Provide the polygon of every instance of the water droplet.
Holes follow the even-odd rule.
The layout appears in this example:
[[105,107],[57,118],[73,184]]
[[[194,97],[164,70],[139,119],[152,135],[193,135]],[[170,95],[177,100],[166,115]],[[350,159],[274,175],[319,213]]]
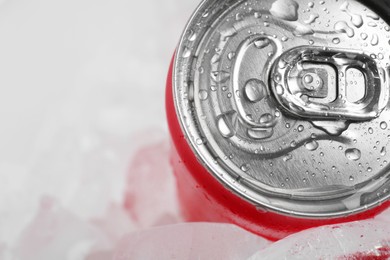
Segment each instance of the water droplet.
[[189,82],[188,85],[188,100],[193,101],[194,99],[195,94],[194,91],[194,86],[193,82]]
[[288,41],[289,38],[285,36],[284,36],[280,39],[284,42]]
[[349,123],[345,121],[339,120],[341,121],[312,121],[312,123],[315,127],[320,129],[328,133],[329,134],[334,136],[338,136],[344,132],[349,127]]
[[319,145],[317,141],[314,140],[306,143],[305,144],[305,148],[310,151],[314,151],[318,149]]
[[371,40],[371,45],[374,46],[378,45],[379,41],[379,38],[377,34],[373,34]]
[[313,40],[309,40],[309,44],[312,45],[314,44],[314,41]]
[[350,181],[354,181],[354,177],[352,176],[350,176],[349,179]]
[[304,21],[304,23],[309,24],[311,24],[315,22],[318,17],[319,19],[319,14],[311,14],[308,20]]
[[[280,82],[281,80],[281,76],[278,72],[277,74],[275,74],[273,78],[275,82]],[[279,64],[279,68],[281,67],[285,67],[286,65],[286,63],[281,61]]]
[[298,128],[298,132],[303,132],[304,130],[304,126],[303,125],[299,125]]
[[207,100],[208,96],[208,92],[205,90],[200,90],[199,93],[199,99],[203,101]]
[[244,91],[246,97],[249,101],[254,102],[258,102],[264,98],[265,96],[266,91],[266,87],[265,83],[257,79],[251,79],[245,84]]
[[289,161],[293,159],[293,157],[290,153],[288,154],[283,157],[283,161],[285,162]]
[[243,19],[242,14],[241,13],[237,13],[235,17],[236,21],[244,20]]
[[371,128],[368,128],[368,132],[369,134],[373,134],[374,132],[373,128],[369,127]]
[[190,120],[186,117],[184,116],[183,118],[186,126],[189,127],[190,125]]
[[202,17],[206,18],[207,17],[209,16],[209,12],[210,11],[206,10],[205,11],[202,15]]
[[248,164],[244,164],[241,166],[241,170],[245,172],[249,171],[249,165]]
[[368,26],[373,27],[377,27],[378,26],[377,23],[373,22],[369,22],[368,25]]
[[211,63],[214,64],[218,63],[220,61],[220,57],[221,58],[219,53],[216,53],[211,59]]
[[340,10],[346,13],[350,16],[352,24],[356,27],[359,28],[363,25],[363,19],[361,15],[353,13],[350,9],[349,11],[349,2],[347,1],[343,4],[341,5]]
[[229,28],[228,28],[222,31],[221,30],[221,35],[222,41],[227,41],[227,39],[237,34],[237,32],[235,28],[233,27]]
[[361,35],[360,35],[363,40],[365,40],[369,37],[368,36],[366,33],[361,33]]
[[191,54],[191,50],[189,48],[185,47],[183,51],[182,57],[184,58],[188,58]]
[[255,19],[256,17],[257,19],[262,17],[262,14],[258,12],[255,12],[254,15]]
[[379,20],[380,18],[378,15],[372,12],[369,13],[368,14],[367,12],[366,17],[370,18],[374,20]]
[[387,153],[387,151],[386,147],[382,147],[381,152],[380,150],[380,155],[383,156],[385,156]]
[[254,43],[255,46],[259,49],[260,49],[264,48],[270,44],[270,40],[267,38],[263,38],[256,40]]
[[368,167],[367,170],[367,172],[372,172],[372,168],[370,167]]
[[220,116],[217,120],[217,123],[218,129],[221,134],[224,138],[229,138],[235,135],[234,130],[233,130],[236,119],[236,112],[230,112]]
[[297,142],[296,141],[292,141],[290,145],[292,148],[296,147],[297,146]]
[[274,16],[281,19],[288,21],[294,21],[298,20],[298,12],[299,4],[293,0],[278,0],[273,3],[273,4],[270,10],[270,13]]
[[215,72],[211,72],[211,77],[214,82],[219,83],[225,83],[230,77],[230,73],[225,71],[213,71]]
[[333,38],[332,42],[335,44],[339,44],[340,43],[340,39],[336,37],[337,38]]
[[313,82],[313,80],[314,80],[312,75],[308,74],[304,76],[304,82],[309,84]]
[[273,128],[249,128],[247,132],[248,136],[254,139],[259,140],[266,139],[271,138],[274,132]]
[[275,119],[274,118],[271,114],[267,113],[265,114],[263,114],[260,118],[259,122],[261,123],[259,124],[266,124],[271,122]]
[[276,93],[279,95],[283,95],[284,94],[284,90],[283,86],[279,84],[279,85],[276,86]]
[[345,152],[345,156],[346,156],[348,160],[355,161],[359,160],[361,157],[361,151],[359,149],[353,148],[351,149],[347,149]]
[[196,37],[197,37],[196,33],[192,30],[191,29],[189,35],[188,40],[191,41],[195,41]]
[[196,144],[200,146],[200,145],[204,144],[204,140],[201,138],[197,138],[196,140]]
[[380,127],[382,130],[386,130],[388,126],[386,122],[384,121],[380,123]]
[[230,52],[228,55],[228,59],[231,60],[235,57],[235,52]]
[[334,30],[339,33],[346,33],[348,37],[352,38],[355,34],[354,30],[344,21],[340,21],[336,23],[334,27]]
[[361,16],[356,14],[353,14],[351,18],[351,21],[354,26],[358,28],[360,28],[363,24],[363,20]]
[[311,35],[315,33],[314,32],[313,29],[309,26],[301,24],[296,24],[295,30],[293,32],[294,35],[298,37],[307,35]]

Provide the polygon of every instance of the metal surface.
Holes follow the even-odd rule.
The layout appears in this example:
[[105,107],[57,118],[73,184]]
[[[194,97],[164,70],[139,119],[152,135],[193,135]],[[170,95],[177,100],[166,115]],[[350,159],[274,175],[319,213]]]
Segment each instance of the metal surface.
[[390,176],[387,152],[390,148],[389,105],[389,50],[390,28],[383,19],[370,9],[356,1],[304,1],[282,0],[244,1],[210,1],[202,3],[188,24],[182,38],[175,58],[174,87],[175,104],[183,129],[194,152],[214,176],[235,193],[263,209],[305,217],[335,217],[359,212],[379,204],[389,198]]

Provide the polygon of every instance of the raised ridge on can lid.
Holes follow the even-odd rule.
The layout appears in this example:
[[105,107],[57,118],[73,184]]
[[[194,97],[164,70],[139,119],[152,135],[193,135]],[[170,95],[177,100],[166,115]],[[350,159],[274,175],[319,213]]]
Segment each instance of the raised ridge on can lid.
[[236,1],[230,0],[205,0],[198,8],[188,24],[182,37],[175,57],[174,72],[174,98],[181,125],[191,147],[201,163],[223,184],[238,195],[262,209],[304,217],[337,217],[360,212],[380,204],[389,198],[390,180],[390,159],[387,154],[390,149],[390,121],[389,100],[390,28],[382,16],[356,0],[299,1],[289,0]]

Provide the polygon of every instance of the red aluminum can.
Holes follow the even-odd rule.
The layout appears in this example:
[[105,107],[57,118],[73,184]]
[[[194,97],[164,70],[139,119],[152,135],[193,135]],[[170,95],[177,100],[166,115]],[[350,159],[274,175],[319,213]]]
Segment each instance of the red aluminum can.
[[319,2],[284,0],[244,1],[209,1],[202,2],[188,23],[170,67],[167,80],[166,109],[172,141],[171,161],[177,181],[178,194],[184,216],[189,221],[204,221],[232,223],[272,240],[278,240],[288,235],[308,228],[371,218],[389,206],[390,168],[386,159],[389,130],[387,124],[390,118],[387,109],[389,102],[388,70],[389,58],[388,41],[390,29],[383,18],[371,9],[357,1],[342,2],[336,1]]

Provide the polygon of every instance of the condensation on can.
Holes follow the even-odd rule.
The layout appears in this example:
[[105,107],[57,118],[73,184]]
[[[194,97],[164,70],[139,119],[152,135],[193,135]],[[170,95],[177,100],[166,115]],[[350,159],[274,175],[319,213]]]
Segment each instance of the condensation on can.
[[279,239],[301,230],[317,226],[364,219],[371,217],[387,208],[390,188],[390,172],[386,154],[390,138],[389,115],[389,46],[390,30],[383,16],[357,1],[299,1],[287,0],[243,1],[210,1],[204,2],[199,6],[186,28],[170,68],[167,84],[167,115],[173,142],[172,163],[178,183],[179,197],[185,217],[191,221],[212,221],[234,223],[246,229],[271,239]]

